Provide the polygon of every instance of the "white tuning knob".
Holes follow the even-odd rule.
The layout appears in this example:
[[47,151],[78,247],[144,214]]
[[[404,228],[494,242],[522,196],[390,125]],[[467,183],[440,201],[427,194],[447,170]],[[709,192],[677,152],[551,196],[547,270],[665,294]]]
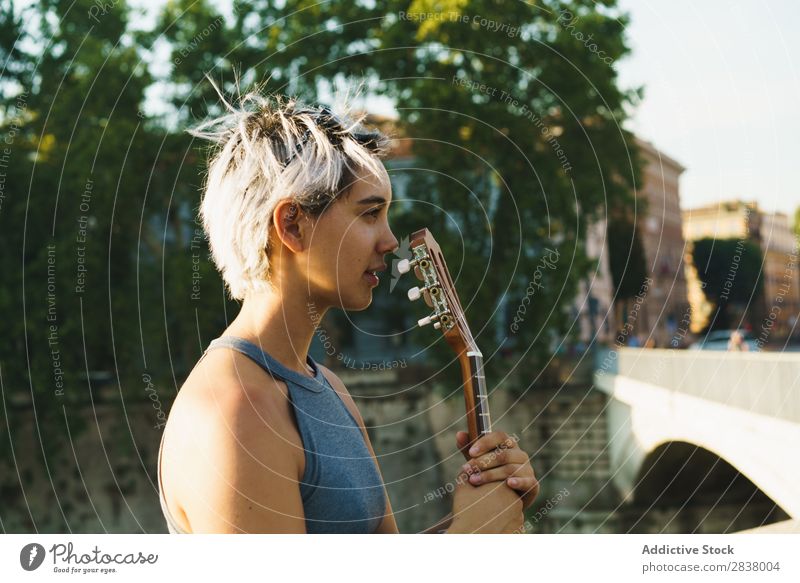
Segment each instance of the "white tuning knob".
[[422,318],[418,321],[418,325],[421,327],[425,326],[431,323],[431,318],[430,316]]
[[409,300],[414,301],[418,300],[421,296],[421,291],[419,287],[413,287],[408,290],[407,295]]
[[435,330],[436,328],[437,330],[441,328],[441,323],[439,322],[435,322],[433,326]]
[[400,274],[404,274],[409,272],[411,267],[410,265],[410,261],[407,259],[403,259],[399,261],[397,265],[397,269]]

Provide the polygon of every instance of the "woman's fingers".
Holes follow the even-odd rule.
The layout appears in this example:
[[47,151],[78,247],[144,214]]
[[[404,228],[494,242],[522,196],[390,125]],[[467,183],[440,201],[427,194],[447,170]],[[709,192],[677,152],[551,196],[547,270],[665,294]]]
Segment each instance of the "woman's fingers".
[[460,470],[467,474],[469,483],[476,486],[493,482],[505,481],[508,486],[519,494],[523,501],[523,509],[531,506],[538,494],[540,486],[536,478],[527,453],[518,447],[516,437],[511,437],[506,432],[497,431],[483,436],[470,446],[467,432],[458,432],[456,437],[457,445],[468,460]]
[[540,486],[538,480],[533,476],[524,477],[517,476],[511,477],[505,482],[509,485],[508,486],[518,492],[523,501],[523,510],[529,508],[533,503],[539,493]]
[[487,471],[470,474],[469,478],[469,482],[475,486],[497,481],[505,481],[508,486],[523,497],[524,504],[524,508],[529,507],[537,496],[540,488],[538,480],[531,474],[527,470],[525,464],[507,464],[499,468],[492,469]]
[[468,452],[469,448],[469,436],[467,432],[463,431],[459,431],[456,436],[457,446],[467,460],[471,459]]
[[486,454],[474,459],[469,460],[462,468],[466,472],[470,473],[474,471],[483,471],[511,463],[523,464],[528,461],[527,453],[515,447],[514,449],[496,449]]
[[507,478],[506,482],[511,488],[517,491],[521,494],[527,494],[538,490],[539,486],[538,480],[533,476],[515,476]]
[[[524,468],[524,464],[505,464],[504,466],[483,471],[479,471],[469,474],[469,480],[471,484],[476,485],[499,481],[504,481],[511,477],[519,478],[516,474],[518,470]],[[516,490],[518,488],[512,488]]]
[[491,451],[496,448],[510,449],[516,447],[516,440],[505,432],[501,431],[495,431],[481,437],[473,444],[469,450],[469,455],[473,458]]

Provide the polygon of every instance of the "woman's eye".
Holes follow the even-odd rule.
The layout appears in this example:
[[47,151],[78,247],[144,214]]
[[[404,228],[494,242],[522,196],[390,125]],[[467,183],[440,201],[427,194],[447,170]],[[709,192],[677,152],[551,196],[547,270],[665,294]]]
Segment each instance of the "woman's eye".
[[365,215],[367,215],[371,217],[376,218],[379,216],[381,210],[378,206],[378,208],[376,208],[366,212]]

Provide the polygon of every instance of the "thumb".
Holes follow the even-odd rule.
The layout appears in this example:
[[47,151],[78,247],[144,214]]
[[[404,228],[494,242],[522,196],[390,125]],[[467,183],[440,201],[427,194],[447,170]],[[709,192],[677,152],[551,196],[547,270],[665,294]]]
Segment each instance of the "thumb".
[[468,452],[470,443],[468,433],[464,431],[458,431],[456,435],[457,446],[464,456],[466,460],[470,459]]

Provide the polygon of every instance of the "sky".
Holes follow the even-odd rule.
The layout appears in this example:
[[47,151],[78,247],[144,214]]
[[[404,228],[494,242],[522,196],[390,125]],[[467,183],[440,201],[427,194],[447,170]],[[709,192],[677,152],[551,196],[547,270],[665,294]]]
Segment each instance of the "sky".
[[800,203],[800,36],[796,35],[800,20],[800,3],[796,0],[719,0],[651,2],[642,0],[621,0],[620,4],[632,17],[627,32],[633,55],[618,64],[622,86],[645,86],[645,98],[637,107],[630,128],[687,168],[680,181],[682,208],[690,208],[735,198],[756,200],[765,211],[777,210],[792,215]]
[[[680,181],[682,208],[690,208],[732,199],[756,200],[764,211],[782,211],[792,216],[800,204],[800,34],[800,0],[670,0],[664,3],[647,0],[620,0],[620,5],[632,18],[626,32],[633,55],[616,63],[623,88],[644,86],[644,99],[638,104],[627,127],[687,168]],[[135,0],[131,3],[151,9],[163,5],[163,0]],[[384,98],[373,103],[377,112],[386,113],[392,105]]]

